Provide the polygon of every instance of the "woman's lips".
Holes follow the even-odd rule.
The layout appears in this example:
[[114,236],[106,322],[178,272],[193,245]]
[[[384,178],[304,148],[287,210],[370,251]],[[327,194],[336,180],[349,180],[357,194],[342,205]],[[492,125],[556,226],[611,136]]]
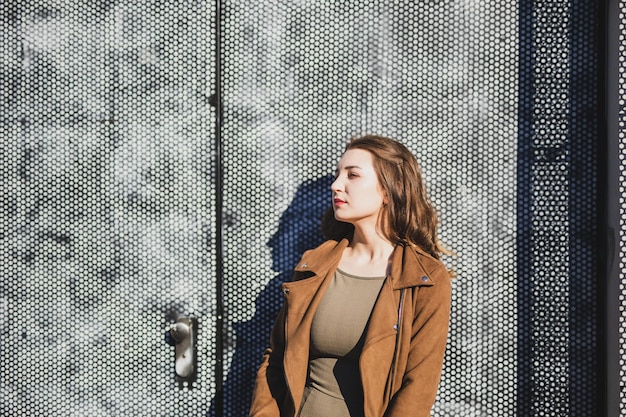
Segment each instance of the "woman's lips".
[[339,206],[345,204],[345,201],[341,199],[336,198],[334,199],[333,200],[335,206]]

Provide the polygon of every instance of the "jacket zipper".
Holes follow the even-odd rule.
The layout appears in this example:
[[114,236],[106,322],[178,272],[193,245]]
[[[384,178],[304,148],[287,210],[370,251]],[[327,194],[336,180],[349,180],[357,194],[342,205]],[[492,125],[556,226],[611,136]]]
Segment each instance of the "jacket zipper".
[[[287,322],[287,317],[288,315],[286,310],[285,312],[285,317],[283,331],[284,338],[283,357],[283,361],[282,365],[283,371],[283,376],[288,395],[290,396],[294,409],[294,416],[298,415],[298,410],[295,410],[295,402],[293,396],[287,376],[287,373],[285,368],[284,355],[287,350],[288,341],[287,334],[288,329],[287,328],[288,323]],[[283,288],[283,294],[285,298],[285,308],[287,311],[288,305],[286,298],[287,294],[289,294],[289,288]]]
[[388,404],[390,403],[394,393],[393,388],[395,376],[397,356],[398,355],[400,334],[401,330],[402,318],[402,314],[405,291],[404,287],[400,293],[400,297],[398,311],[398,317],[396,325],[396,338],[394,352],[391,365],[391,378],[389,396],[388,400]]

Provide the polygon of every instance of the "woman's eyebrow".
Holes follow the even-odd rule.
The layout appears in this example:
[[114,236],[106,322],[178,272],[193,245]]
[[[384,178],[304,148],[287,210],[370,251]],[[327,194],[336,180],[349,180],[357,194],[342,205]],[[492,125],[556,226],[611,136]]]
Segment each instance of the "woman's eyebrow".
[[[349,165],[351,166],[342,167],[341,170],[359,169],[361,170],[363,169],[359,166],[355,165]],[[339,175],[340,169],[338,168],[336,168],[334,172],[334,176],[336,177]]]
[[[359,166],[355,165],[352,165],[344,167],[340,168],[343,170],[356,169],[363,169]],[[338,167],[335,171],[336,173],[339,172],[339,168]]]

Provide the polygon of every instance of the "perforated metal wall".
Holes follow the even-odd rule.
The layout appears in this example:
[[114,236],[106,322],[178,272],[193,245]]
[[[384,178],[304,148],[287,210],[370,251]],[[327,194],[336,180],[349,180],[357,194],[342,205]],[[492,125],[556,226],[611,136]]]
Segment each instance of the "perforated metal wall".
[[[1,341],[0,415],[119,416],[216,415],[215,395],[224,395],[223,416],[246,416],[254,376],[281,300],[279,284],[288,278],[301,252],[320,243],[319,218],[330,202],[330,174],[349,136],[375,132],[400,139],[419,156],[433,201],[442,215],[441,239],[458,255],[445,261],[456,270],[450,338],[434,416],[593,416],[601,397],[592,387],[602,375],[596,353],[599,334],[596,228],[597,200],[597,92],[584,81],[599,76],[593,53],[597,32],[570,30],[601,22],[595,2],[435,1],[221,1],[224,188],[215,190],[214,112],[209,103],[215,76],[215,4],[205,1],[68,2],[51,0],[31,3],[2,3],[1,156],[2,166],[0,324],[4,337]],[[166,325],[180,312],[198,317],[198,378],[191,389],[174,380],[173,350],[162,341]],[[215,325],[217,284],[224,289],[224,391],[217,394],[214,370],[217,339]],[[224,277],[216,277],[216,193],[224,198]]]
[[[228,263],[225,284],[239,300],[258,294],[255,312],[246,301],[228,312],[237,324],[236,341],[249,340],[252,345],[238,348],[225,389],[227,409],[234,415],[242,415],[250,397],[252,379],[273,320],[281,300],[276,286],[290,275],[300,253],[319,242],[318,220],[329,203],[329,175],[349,136],[372,131],[400,138],[419,155],[435,202],[443,214],[443,240],[461,256],[451,261],[460,274],[455,287],[455,302],[465,307],[454,316],[448,360],[436,411],[439,415],[470,414],[510,415],[515,412],[516,350],[516,299],[515,214],[517,118],[517,19],[515,2],[460,3],[456,2],[356,2],[257,2],[254,7],[244,2],[228,2],[225,9],[224,48],[226,175],[225,198],[236,222],[227,230]],[[246,373],[238,368],[244,362]],[[259,252],[269,242],[266,252]]]
[[[214,383],[211,374],[215,348],[213,340],[214,272],[214,190],[212,186],[213,115],[206,96],[213,75],[212,4],[193,1],[94,2],[52,1],[16,2],[2,2],[1,151],[2,170],[0,315],[2,324],[0,394],[1,416],[127,416],[162,415],[197,415],[211,399]],[[194,312],[200,323],[198,391],[175,389],[172,350],[162,341],[166,325],[176,314]]]
[[603,85],[602,58],[604,37],[602,5],[583,1],[520,2],[520,102],[518,170],[518,219],[519,325],[518,412],[523,415],[551,416],[555,415],[584,416],[604,414],[604,363],[601,350],[603,308],[601,286],[604,281],[600,223],[603,197],[598,165],[604,148],[603,123]]

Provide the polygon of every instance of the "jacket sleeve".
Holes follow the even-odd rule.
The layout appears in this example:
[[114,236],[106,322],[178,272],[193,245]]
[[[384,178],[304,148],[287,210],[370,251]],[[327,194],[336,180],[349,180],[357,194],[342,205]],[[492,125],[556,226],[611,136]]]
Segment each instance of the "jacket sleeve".
[[272,330],[270,338],[270,347],[265,350],[261,364],[257,372],[249,415],[251,417],[280,417],[280,407],[283,405],[287,395],[287,390],[283,368],[284,340],[284,323],[285,305],[283,305],[278,315]]
[[413,319],[411,325],[411,337],[408,353],[401,354],[406,365],[400,388],[394,394],[385,412],[385,417],[428,417],[435,400],[441,375],[449,327],[451,299],[451,279],[446,268],[442,264],[436,271],[431,274],[435,285],[417,287],[413,288]]

